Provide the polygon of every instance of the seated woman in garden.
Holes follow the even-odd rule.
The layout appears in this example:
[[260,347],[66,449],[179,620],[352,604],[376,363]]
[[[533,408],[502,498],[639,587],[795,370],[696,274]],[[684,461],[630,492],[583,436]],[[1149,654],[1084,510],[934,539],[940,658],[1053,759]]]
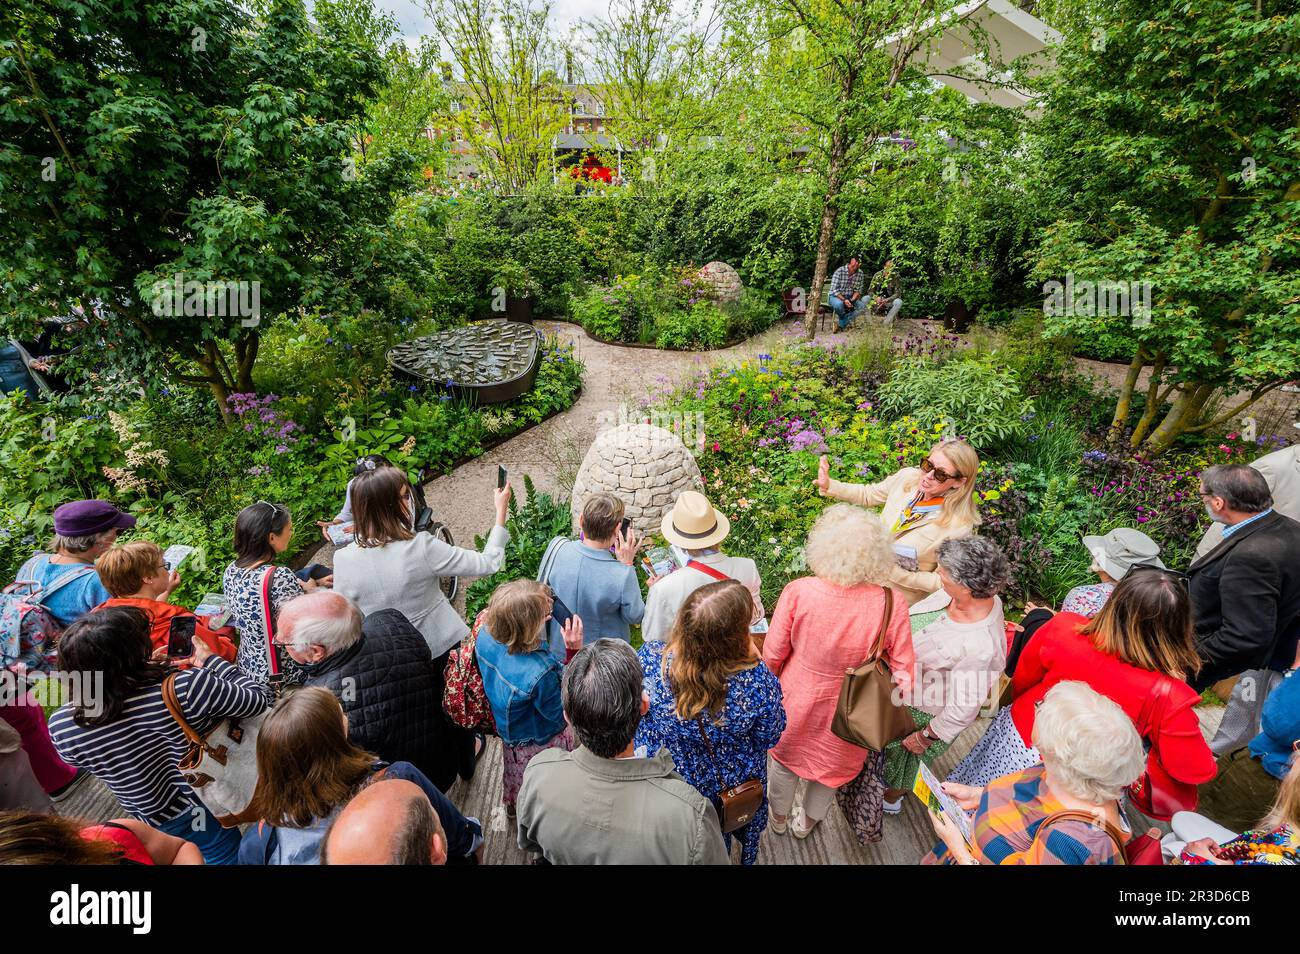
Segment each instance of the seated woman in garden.
[[[1132,833],[1118,803],[1126,788],[1142,774],[1145,760],[1142,741],[1126,713],[1115,703],[1078,681],[1056,683],[1041,701],[1034,727],[1033,744],[1042,755],[1042,763],[994,779],[985,787],[944,782],[943,790],[968,812],[974,812],[970,822],[975,844],[968,847],[957,825],[945,815],[927,812],[942,843],[923,858],[921,864],[1070,865],[1108,865],[1125,863],[1121,853]],[[1058,815],[1065,812],[1081,812],[1092,818]]]
[[[1075,613],[1090,619],[1096,616],[1114,591],[1115,586],[1132,568],[1140,566],[1152,566],[1164,569],[1164,565],[1159,558],[1161,547],[1145,534],[1133,528],[1119,527],[1102,536],[1085,536],[1082,543],[1094,557],[1089,570],[1098,576],[1100,582],[1076,586],[1067,593],[1061,605],[1061,612]],[[1029,610],[1044,608],[1030,603],[1025,607]]]
[[291,865],[318,865],[322,840],[331,821],[359,790],[376,778],[405,779],[418,785],[429,799],[447,835],[449,862],[470,862],[481,842],[481,828],[476,820],[466,818],[411,762],[385,763],[349,741],[346,717],[337,698],[324,687],[306,687],[283,696],[264,720],[257,739],[258,786],[250,810],[262,820],[247,829],[239,848],[240,864]]
[[[100,607],[133,606],[146,614],[151,624],[151,638],[156,648],[166,648],[173,618],[195,615],[188,610],[169,602],[168,598],[181,581],[178,572],[168,570],[164,562],[162,548],[149,541],[133,541],[112,548],[96,561],[96,567],[104,586],[113,596]],[[229,662],[236,662],[236,648],[229,638],[210,629],[202,618],[196,618],[195,637],[204,641],[212,653]]]
[[876,780],[859,777],[839,792],[839,802],[858,833],[859,843],[879,842],[882,832],[881,813],[899,814],[905,794],[911,791],[920,759],[931,765],[977,717],[998,686],[1006,655],[1005,629],[1002,604],[997,594],[1010,580],[1009,564],[1000,549],[985,537],[969,536],[944,541],[938,548],[938,569],[944,588],[910,607],[913,649],[916,657],[912,692],[903,698],[918,729],[890,743],[881,754],[869,756],[862,775],[883,770],[886,790]]
[[[901,692],[910,691],[915,662],[908,616],[900,594],[893,592],[891,612],[886,619],[886,591],[895,565],[887,531],[876,516],[855,506],[836,504],[823,511],[807,538],[806,558],[813,575],[793,580],[781,592],[763,648],[763,660],[781,682],[788,724],[772,752],[770,788],[771,831],[783,835],[788,828],[797,838],[806,838],[829,809],[837,788],[855,778],[863,768],[868,751],[836,736],[830,731],[844,672],[861,664],[875,652],[883,624],[884,655]],[[799,778],[807,781],[806,793],[796,819],[790,819]]]
[[[446,597],[440,582],[443,576],[470,577],[491,575],[501,569],[510,537],[505,527],[511,490],[510,485],[494,491],[495,521],[481,552],[453,546],[431,534],[412,530],[414,499],[406,475],[396,468],[378,468],[361,473],[353,483],[354,541],[334,554],[334,590],[354,602],[365,614],[396,608],[422,633],[433,655],[437,695],[441,697],[448,654],[469,632],[469,627]],[[461,778],[472,778],[475,757],[482,752],[484,740],[447,720],[447,731],[458,747]]]
[[[338,514],[330,521],[318,521],[324,539],[328,542],[335,542],[330,533],[331,528],[338,526],[343,532],[343,544],[352,542],[354,517],[353,516],[352,490],[356,479],[360,474],[380,468],[392,468],[396,466],[383,454],[370,454],[357,459],[354,466],[353,475],[346,485],[343,505]],[[412,483],[413,498],[422,506],[423,500],[419,487]],[[412,527],[414,528],[418,512],[418,506],[412,511]]]
[[[547,641],[547,628],[554,600],[547,585],[531,580],[513,580],[496,588],[477,624],[475,656],[503,751],[502,800],[509,814],[513,816],[524,770],[534,755],[549,747],[572,748],[571,736],[563,714],[561,698],[562,664],[552,656]],[[562,632],[568,658],[582,648],[583,624],[576,614],[565,621]]]
[[815,485],[821,494],[863,506],[881,508],[880,518],[892,537],[896,563],[889,578],[910,604],[941,588],[936,557],[937,546],[944,540],[972,533],[980,521],[973,492],[980,461],[977,452],[963,440],[945,440],[933,446],[918,468],[904,468],[879,483],[867,485],[845,483],[830,479],[828,457],[822,455]]
[[1180,858],[1183,864],[1198,865],[1300,865],[1300,758],[1292,764],[1270,810],[1257,827],[1238,834],[1197,813],[1181,812],[1174,815],[1171,822],[1172,832],[1161,841],[1167,856]]
[[[728,580],[708,584],[691,592],[682,605],[666,642],[648,641],[639,651],[650,705],[637,730],[636,743],[653,752],[664,746],[671,754],[677,772],[715,805],[721,791],[755,779],[767,790],[767,751],[780,740],[786,721],[780,682],[760,659],[749,634],[753,605],[751,592],[738,581]],[[742,865],[755,864],[760,840],[769,820],[766,797],[749,822],[732,832],[742,840]]]
[[999,713],[985,735],[950,776],[950,780],[979,788],[995,778],[1038,764],[1041,755],[1032,745],[1037,705],[1052,687],[1065,680],[1081,680],[1119,705],[1150,744],[1148,777],[1133,802],[1143,813],[1167,819],[1173,812],[1159,810],[1158,805],[1180,804],[1185,810],[1196,806],[1196,785],[1215,777],[1215,762],[1193,710],[1201,696],[1184,681],[1201,667],[1193,638],[1191,608],[1186,586],[1169,572],[1151,567],[1127,573],[1096,618],[1090,621],[1073,613],[1059,613],[1039,629],[1024,649],[1012,680],[1013,702]]
[[320,584],[313,580],[301,580],[290,568],[276,565],[275,560],[289,547],[293,534],[292,516],[287,506],[260,500],[240,511],[235,521],[234,538],[235,559],[223,573],[223,593],[231,609],[231,618],[239,635],[236,663],[240,669],[262,684],[269,684],[274,676],[296,685],[303,679],[302,668],[273,644],[274,621],[283,605],[304,592],[314,591]]
[[[102,679],[103,691],[65,704],[50,718],[50,732],[59,755],[70,764],[87,769],[108,787],[128,814],[150,826],[197,844],[207,864],[234,864],[239,844],[238,828],[224,828],[194,793],[177,767],[191,746],[179,723],[171,716],[162,694],[168,668],[156,659],[147,616],[134,607],[112,607],[89,614],[61,634],[58,668],[82,680]],[[204,736],[226,718],[259,715],[271,700],[270,690],[244,672],[210,653],[203,640],[195,640],[189,668],[175,674],[174,689],[185,721]]]

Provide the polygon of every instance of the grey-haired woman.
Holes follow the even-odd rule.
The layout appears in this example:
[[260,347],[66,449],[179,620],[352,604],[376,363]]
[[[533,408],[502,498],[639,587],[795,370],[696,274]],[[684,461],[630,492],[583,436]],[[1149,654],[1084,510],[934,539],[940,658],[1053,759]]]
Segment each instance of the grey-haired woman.
[[920,762],[933,763],[974,721],[997,687],[1006,659],[1005,623],[999,594],[1011,577],[1003,552],[986,537],[964,536],[942,541],[936,553],[942,588],[910,607],[915,657],[912,690],[903,696],[916,725],[915,731],[889,744],[879,756],[868,759],[862,774],[839,793],[840,802],[863,843],[880,840],[883,814],[899,814],[905,793],[911,789]]

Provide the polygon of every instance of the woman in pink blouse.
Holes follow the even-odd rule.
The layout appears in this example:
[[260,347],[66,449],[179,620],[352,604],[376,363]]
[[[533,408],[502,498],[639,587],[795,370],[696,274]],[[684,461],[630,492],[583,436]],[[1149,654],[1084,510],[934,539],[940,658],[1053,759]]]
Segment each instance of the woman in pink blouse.
[[[876,515],[850,504],[835,504],[823,513],[809,533],[805,553],[813,576],[793,580],[781,593],[763,649],[763,659],[781,682],[788,724],[772,754],[769,777],[770,829],[781,835],[789,828],[797,838],[805,838],[828,811],[837,788],[859,775],[868,751],[836,737],[830,729],[845,671],[861,664],[873,652],[885,605],[885,590],[895,561],[888,534]],[[902,692],[910,692],[914,659],[907,605],[901,594],[895,589],[891,616],[885,631],[885,657]],[[797,781],[801,778],[809,782],[795,821],[790,821]]]

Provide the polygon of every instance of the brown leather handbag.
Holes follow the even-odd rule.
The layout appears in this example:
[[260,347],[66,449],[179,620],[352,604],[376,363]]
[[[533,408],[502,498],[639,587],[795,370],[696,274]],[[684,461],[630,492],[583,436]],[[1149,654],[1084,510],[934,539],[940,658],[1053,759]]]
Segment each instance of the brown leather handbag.
[[733,832],[749,823],[762,805],[764,797],[764,788],[761,780],[756,778],[748,780],[734,787],[726,787],[718,770],[716,755],[703,725],[703,714],[696,722],[713,766],[720,790],[717,799],[721,831],[725,834]]
[[893,698],[894,686],[891,669],[884,660],[885,640],[893,608],[893,592],[887,585],[884,589],[885,604],[872,655],[856,668],[846,670],[831,727],[834,735],[855,745],[880,753],[890,741],[915,731],[916,726],[906,707],[895,704]]

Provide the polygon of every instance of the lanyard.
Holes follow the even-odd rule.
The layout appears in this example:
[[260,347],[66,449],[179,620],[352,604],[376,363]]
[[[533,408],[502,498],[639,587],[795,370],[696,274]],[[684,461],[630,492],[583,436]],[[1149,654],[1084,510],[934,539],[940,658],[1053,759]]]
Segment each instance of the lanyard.
[[891,532],[896,535],[909,530],[923,520],[928,514],[941,509],[943,505],[943,497],[921,501],[919,492],[913,499],[901,512],[891,528]]

